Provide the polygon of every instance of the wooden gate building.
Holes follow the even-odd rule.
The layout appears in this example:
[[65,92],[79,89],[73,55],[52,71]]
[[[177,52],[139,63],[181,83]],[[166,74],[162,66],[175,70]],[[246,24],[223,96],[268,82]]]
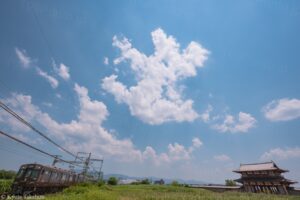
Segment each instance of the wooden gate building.
[[258,193],[260,192],[278,194],[289,194],[289,191],[293,189],[290,185],[298,182],[289,180],[283,177],[282,173],[288,172],[289,171],[280,168],[272,161],[270,162],[261,163],[247,164],[241,164],[239,169],[232,172],[241,173],[241,178],[234,181],[243,184],[242,190],[246,192],[253,192]]

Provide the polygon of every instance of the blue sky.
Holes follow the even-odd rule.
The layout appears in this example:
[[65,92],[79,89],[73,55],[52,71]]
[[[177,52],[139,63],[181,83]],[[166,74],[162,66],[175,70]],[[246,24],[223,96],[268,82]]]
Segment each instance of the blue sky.
[[[123,173],[129,175],[192,179],[222,183],[224,179],[238,177],[230,171],[238,168],[238,164],[274,160],[281,166],[291,171],[286,177],[300,181],[300,92],[300,62],[299,58],[300,46],[300,3],[296,1],[230,1],[226,2],[212,1],[90,1],[86,3],[78,1],[1,1],[0,12],[0,57],[1,70],[0,77],[0,99],[65,147],[74,151],[91,151],[95,157],[105,157],[104,173]],[[34,133],[19,125],[2,110],[0,114],[1,129],[53,153],[60,153],[52,145],[45,142]],[[19,158],[23,148],[1,137],[2,144],[1,158],[6,158],[8,162],[0,164],[2,168],[16,168],[23,162],[35,161],[49,163],[46,158],[25,157]]]

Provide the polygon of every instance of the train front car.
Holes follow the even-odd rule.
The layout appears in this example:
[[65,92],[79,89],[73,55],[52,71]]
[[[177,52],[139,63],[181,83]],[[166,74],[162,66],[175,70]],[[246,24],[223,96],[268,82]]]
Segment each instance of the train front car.
[[79,183],[84,182],[85,178],[82,174],[77,174],[74,172],[54,167],[46,166],[38,164],[25,164],[20,167],[19,173],[18,172],[12,185],[12,194],[17,195],[24,195],[52,193],[60,191],[72,185]]
[[36,190],[37,182],[38,179],[40,175],[41,169],[42,171],[43,166],[38,164],[26,164],[21,166],[18,172],[12,185],[12,193],[15,195],[22,195],[25,193],[30,193]]

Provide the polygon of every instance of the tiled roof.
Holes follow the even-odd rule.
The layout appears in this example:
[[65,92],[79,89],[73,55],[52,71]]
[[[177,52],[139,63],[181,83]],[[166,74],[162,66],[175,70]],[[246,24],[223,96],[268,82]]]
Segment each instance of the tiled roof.
[[234,171],[237,171],[235,172],[252,171],[257,171],[270,170],[274,170],[278,169],[277,170],[285,171],[287,170],[283,170],[278,167],[273,161],[269,162],[262,163],[246,164],[241,164],[239,169]]

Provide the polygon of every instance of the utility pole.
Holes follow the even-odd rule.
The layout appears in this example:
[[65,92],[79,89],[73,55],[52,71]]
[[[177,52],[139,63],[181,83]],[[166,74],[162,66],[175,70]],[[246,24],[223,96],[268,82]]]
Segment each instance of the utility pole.
[[54,159],[52,165],[54,167],[56,163],[60,162],[62,160],[59,158],[63,157],[60,155],[54,155],[55,158]]
[[[102,179],[103,177],[102,167],[103,165],[104,160],[102,159],[91,158],[91,153],[83,152],[77,152],[76,156],[74,161],[68,161],[70,170],[74,172],[74,165],[82,167],[82,171],[81,173],[85,178],[87,180],[98,181]],[[89,168],[90,170],[90,165],[94,163],[94,162],[98,162],[99,164],[100,165],[92,170],[94,170],[92,174],[88,174]],[[54,155],[54,157],[55,157],[53,161],[52,166],[55,166],[57,163],[62,162],[60,158],[62,156],[58,155]]]
[[102,159],[90,159],[91,161],[96,162],[100,162],[99,170],[97,174],[98,175],[97,180],[98,181],[102,179],[103,179],[103,175],[102,168],[104,160]]

